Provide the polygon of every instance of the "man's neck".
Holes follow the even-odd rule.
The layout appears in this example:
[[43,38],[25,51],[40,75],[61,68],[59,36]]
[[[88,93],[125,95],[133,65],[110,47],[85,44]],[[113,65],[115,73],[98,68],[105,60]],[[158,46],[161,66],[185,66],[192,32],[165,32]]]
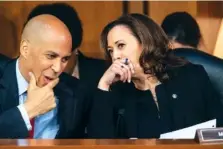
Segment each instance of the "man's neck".
[[25,65],[23,64],[24,62],[24,60],[20,57],[19,56],[18,63],[19,70],[21,74],[28,83],[29,81],[29,73],[26,69]]
[[189,48],[194,49],[196,48],[188,45],[184,45],[180,43],[176,42],[172,42],[172,45],[173,49],[182,48]]
[[80,78],[79,73],[79,69],[78,64],[76,64],[73,70],[72,75],[74,77],[78,79],[80,79],[79,76]]
[[18,59],[16,62],[16,75],[17,83],[18,87],[19,95],[21,95],[27,90],[28,86],[28,82],[27,81],[21,73],[21,69],[20,71],[21,66],[19,69],[19,63],[20,63]]

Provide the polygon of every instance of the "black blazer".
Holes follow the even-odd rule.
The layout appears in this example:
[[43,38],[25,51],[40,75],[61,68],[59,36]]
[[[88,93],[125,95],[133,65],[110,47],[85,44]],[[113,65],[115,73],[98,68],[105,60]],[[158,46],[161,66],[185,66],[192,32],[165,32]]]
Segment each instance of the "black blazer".
[[202,65],[208,74],[209,78],[216,90],[220,93],[222,101],[223,104],[223,101],[223,63],[223,59],[221,59],[215,56],[209,54],[205,52],[198,49],[184,48],[177,48],[173,50],[172,49],[173,54],[177,56],[179,56],[185,58],[189,61],[195,64],[199,64]]
[[159,106],[159,114],[157,114],[158,110],[154,110],[155,106],[154,101],[152,102],[146,99],[142,99],[134,94],[136,89],[130,85],[124,87],[119,87],[119,89],[113,88],[111,92],[102,91],[98,89],[95,94],[90,115],[90,121],[88,127],[89,136],[95,138],[129,138],[133,137],[142,138],[159,138],[160,134],[180,129],[213,119],[217,118],[217,126],[223,126],[223,107],[220,101],[219,95],[213,88],[205,71],[201,65],[188,64],[181,67],[168,70],[169,80],[162,83],[162,89],[155,88],[156,90]]
[[[3,76],[0,79],[0,138],[28,138],[28,131],[20,112],[17,107],[19,103],[18,92],[17,82],[16,77],[16,60],[12,60],[6,65]],[[58,114],[59,130],[55,138],[81,138],[84,134],[84,130],[83,126],[79,122],[81,117],[77,111],[76,113],[76,106],[77,100],[74,93],[75,87],[71,90],[67,85],[60,81],[54,89],[54,94],[58,97],[59,101]],[[78,86],[77,81],[76,86]]]
[[97,59],[84,56],[81,52],[79,52],[78,57],[79,73],[81,82],[84,82],[82,83],[94,86],[98,86],[97,85],[100,79],[104,73],[107,67],[106,62],[105,60]]

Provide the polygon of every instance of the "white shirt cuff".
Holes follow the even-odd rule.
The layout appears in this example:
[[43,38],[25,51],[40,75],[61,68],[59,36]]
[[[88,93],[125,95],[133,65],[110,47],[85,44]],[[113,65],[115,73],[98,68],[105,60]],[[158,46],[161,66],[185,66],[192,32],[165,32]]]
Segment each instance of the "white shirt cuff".
[[25,109],[23,105],[24,104],[21,104],[16,107],[19,109],[19,110],[22,116],[28,130],[29,132],[32,128],[32,126],[30,122],[29,117],[26,110]]

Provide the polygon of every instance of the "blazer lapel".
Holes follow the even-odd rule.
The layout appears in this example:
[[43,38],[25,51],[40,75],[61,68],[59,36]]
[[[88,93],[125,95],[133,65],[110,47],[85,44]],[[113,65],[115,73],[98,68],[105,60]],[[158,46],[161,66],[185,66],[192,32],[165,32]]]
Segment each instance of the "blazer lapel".
[[[138,119],[137,102],[138,100],[134,97],[136,97],[134,90],[133,92],[130,90],[134,89],[134,85],[132,84],[127,84],[129,85],[124,85],[124,87],[128,87],[128,89],[122,91],[129,92],[124,94],[124,95],[128,96],[121,99],[126,101],[123,101],[124,105],[123,104],[125,111],[123,113],[124,117],[125,115],[126,122],[130,122],[125,126],[127,126],[126,130],[127,132],[123,133],[128,135],[126,136],[121,136],[125,138],[127,137],[136,138],[137,138],[138,132],[139,132],[138,128],[138,124],[137,117]],[[121,128],[123,129],[125,128]],[[121,130],[123,131],[125,130]]]
[[59,101],[58,108],[58,117],[57,115],[59,126],[59,130],[56,136],[56,138],[68,138],[70,133],[71,133],[70,131],[72,127],[72,118],[69,116],[74,112],[73,109],[74,104],[73,101],[73,94],[72,90],[69,89],[65,84],[61,83],[59,83],[55,88],[54,90],[55,94]]
[[[176,127],[181,125],[178,123],[184,123],[184,117],[182,117],[184,111],[188,111],[182,108],[187,108],[183,105],[185,105],[184,101],[185,101],[184,97],[187,97],[184,95],[184,91],[182,81],[181,75],[179,75],[181,70],[179,69],[181,68],[176,68],[172,70],[167,71],[170,78],[171,79],[163,83],[164,85],[165,95],[161,95],[166,97],[159,97],[162,99],[168,99],[166,100],[162,100],[161,104],[160,102],[161,109],[163,109],[163,111],[160,111],[162,115],[162,123],[164,128],[166,128],[162,131],[173,131],[171,130],[178,128]],[[179,112],[179,111],[181,111],[180,115]],[[180,86],[181,86],[183,87],[179,87]]]
[[3,111],[5,111],[18,105],[19,104],[18,93],[18,89],[16,75],[16,60],[13,60],[9,62],[5,68],[5,70],[3,75],[0,80],[0,92],[1,98],[0,103],[2,112]]

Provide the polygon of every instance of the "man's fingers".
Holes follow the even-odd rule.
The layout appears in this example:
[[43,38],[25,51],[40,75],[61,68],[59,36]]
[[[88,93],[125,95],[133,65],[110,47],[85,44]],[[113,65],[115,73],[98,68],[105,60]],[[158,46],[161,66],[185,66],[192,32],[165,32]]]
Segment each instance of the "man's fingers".
[[45,87],[48,87],[52,89],[58,84],[59,80],[59,78],[57,78],[48,83]]
[[36,80],[36,79],[33,73],[31,72],[29,72],[30,79],[29,84],[28,90],[32,90],[36,88],[37,87]]

